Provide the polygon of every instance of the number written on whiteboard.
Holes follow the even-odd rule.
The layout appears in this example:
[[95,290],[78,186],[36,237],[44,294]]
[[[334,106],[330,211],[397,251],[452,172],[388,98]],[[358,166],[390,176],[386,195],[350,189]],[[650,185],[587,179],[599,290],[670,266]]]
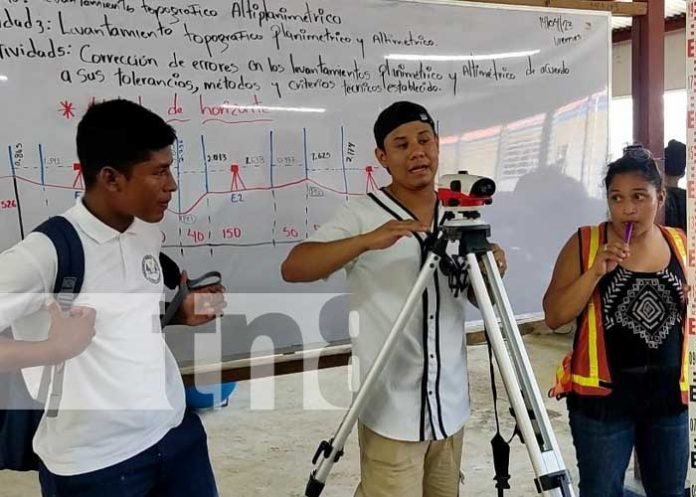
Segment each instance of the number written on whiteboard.
[[206,237],[204,233],[201,231],[190,228],[189,227],[187,234],[187,236],[191,239],[196,243],[202,243],[204,242]]
[[347,148],[345,157],[345,161],[348,163],[352,162],[356,155],[356,147],[354,143],[348,141]]
[[23,147],[22,143],[17,143],[14,150],[13,157],[14,167],[17,168],[21,167],[24,158],[24,154]]
[[227,154],[223,153],[215,153],[211,154],[207,154],[207,160],[208,162],[212,162],[227,161]]
[[297,229],[293,227],[285,226],[284,226],[282,230],[286,238],[296,238],[300,235]]
[[243,233],[241,228],[237,227],[227,227],[223,229],[223,238],[226,239],[237,239],[241,238]]
[[327,151],[323,151],[319,152],[311,152],[311,158],[313,161],[329,159],[331,158],[331,153]]
[[181,215],[179,216],[179,220],[182,224],[191,225],[195,224],[197,222],[197,218],[195,215],[187,214],[185,215]]

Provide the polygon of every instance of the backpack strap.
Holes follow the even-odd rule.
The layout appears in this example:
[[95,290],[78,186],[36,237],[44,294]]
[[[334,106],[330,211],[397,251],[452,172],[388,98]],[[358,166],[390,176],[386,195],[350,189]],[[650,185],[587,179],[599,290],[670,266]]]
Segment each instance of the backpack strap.
[[178,289],[171,302],[165,303],[165,313],[159,317],[162,328],[169,325],[186,297],[191,291],[211,285],[221,284],[222,280],[222,276],[220,272],[216,271],[210,271],[198,278],[192,279],[188,279],[187,285],[183,287],[180,285],[181,273],[179,266],[168,256],[161,251],[159,255],[159,260],[164,277],[164,284],[170,289]]
[[[41,233],[48,237],[54,245],[57,256],[57,270],[53,293],[58,304],[63,312],[69,311],[80,292],[84,281],[85,263],[84,249],[78,233],[72,223],[62,216],[56,216],[49,219],[37,227],[34,231]],[[38,399],[43,402],[47,398],[47,417],[57,417],[58,409],[62,393],[65,362],[52,367],[44,367],[41,380]],[[53,369],[53,387],[49,398],[48,393],[51,380],[51,373]]]
[[59,305],[64,312],[68,311],[81,290],[84,281],[85,263],[84,249],[78,233],[72,223],[62,216],[56,216],[49,219],[37,227],[34,231],[41,233],[48,237],[54,245],[57,255],[57,271],[53,291]]

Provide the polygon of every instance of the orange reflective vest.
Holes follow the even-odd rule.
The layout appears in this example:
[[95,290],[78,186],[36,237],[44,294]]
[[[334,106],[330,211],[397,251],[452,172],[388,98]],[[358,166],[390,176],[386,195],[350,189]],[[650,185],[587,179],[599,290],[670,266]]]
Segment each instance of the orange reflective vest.
[[[598,287],[594,292],[585,309],[577,320],[577,327],[573,349],[563,360],[556,373],[556,384],[549,392],[549,396],[561,397],[572,391],[579,395],[605,396],[611,393],[611,375],[605,346],[601,298]],[[581,260],[582,273],[592,267],[599,249],[606,243],[606,222],[597,226],[587,226],[579,229]],[[686,235],[681,229],[659,226],[668,241],[672,252],[677,256],[685,277],[687,273],[686,264],[687,253]],[[688,335],[684,326],[683,334],[680,388],[683,403],[688,405]]]

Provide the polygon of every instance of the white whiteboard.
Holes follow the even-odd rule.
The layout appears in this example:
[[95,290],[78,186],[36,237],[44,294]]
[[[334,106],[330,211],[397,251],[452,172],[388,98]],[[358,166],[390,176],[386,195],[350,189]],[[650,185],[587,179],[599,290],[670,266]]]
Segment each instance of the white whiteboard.
[[[376,165],[371,127],[380,109],[397,100],[415,100],[430,109],[441,137],[441,174],[463,169],[495,178],[499,192],[485,216],[492,225],[493,235],[508,251],[510,269],[506,282],[514,310],[520,315],[538,313],[554,259],[563,242],[578,225],[602,218],[601,176],[608,152],[608,91],[610,79],[610,17],[606,14],[455,4],[373,0],[330,1],[124,0],[48,0],[40,1],[4,0],[0,18],[0,95],[4,117],[0,131],[7,158],[0,161],[0,250],[9,247],[45,219],[70,207],[81,191],[74,140],[77,121],[91,102],[120,96],[139,102],[166,118],[178,131],[174,169],[180,188],[162,225],[165,247],[193,276],[214,267],[223,272],[229,292],[242,295],[230,303],[239,314],[225,318],[224,353],[248,353],[258,332],[271,336],[277,349],[347,339],[342,278],[314,285],[287,285],[280,280],[279,266],[291,247],[311,234],[342,202],[387,183],[388,177]],[[185,357],[190,344],[174,340],[173,348]]]

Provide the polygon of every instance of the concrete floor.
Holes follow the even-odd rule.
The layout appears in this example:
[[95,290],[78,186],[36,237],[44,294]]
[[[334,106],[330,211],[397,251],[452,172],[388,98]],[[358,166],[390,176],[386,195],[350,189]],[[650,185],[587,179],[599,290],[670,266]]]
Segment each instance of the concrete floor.
[[[311,468],[311,458],[319,442],[333,435],[350,401],[348,367],[239,383],[227,408],[203,413],[202,417],[208,433],[211,457],[222,497],[241,497],[276,496],[301,497]],[[473,406],[471,418],[466,427],[462,468],[465,475],[461,496],[497,495],[492,482],[493,468],[489,442],[495,429],[488,371],[486,346],[474,346],[469,349],[470,379]],[[556,364],[571,345],[570,336],[543,334],[525,336],[526,347],[542,392],[546,392],[553,380]],[[329,497],[351,497],[359,478],[357,437],[353,432],[346,447],[346,455],[333,469],[323,495]],[[524,446],[516,439],[512,444],[510,468],[512,489],[505,494],[509,497],[536,495],[530,463]],[[568,425],[565,403],[547,398],[546,405],[566,463],[577,482],[575,457]],[[36,474],[21,474],[3,471],[0,475],[0,497],[30,497],[39,495]],[[499,403],[503,435],[507,438],[512,431],[513,424],[508,412],[509,405],[503,393]],[[319,399],[315,392],[321,392],[323,399]]]

